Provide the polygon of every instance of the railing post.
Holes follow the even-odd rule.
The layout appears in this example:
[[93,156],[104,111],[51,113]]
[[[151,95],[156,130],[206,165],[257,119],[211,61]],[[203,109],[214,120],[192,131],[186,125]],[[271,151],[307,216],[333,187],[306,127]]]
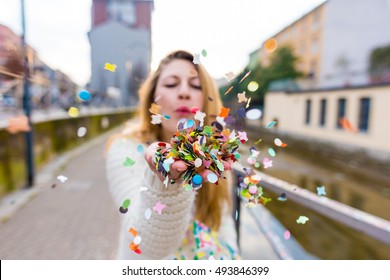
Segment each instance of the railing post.
[[30,72],[29,69],[28,52],[25,39],[25,11],[24,0],[21,0],[21,8],[22,28],[21,43],[22,47],[23,61],[24,72],[23,87],[23,109],[26,116],[28,120],[29,125],[31,129],[25,133],[25,151],[26,155],[27,187],[32,187],[34,183],[34,169],[33,146],[33,130],[31,118],[31,111],[29,85]]

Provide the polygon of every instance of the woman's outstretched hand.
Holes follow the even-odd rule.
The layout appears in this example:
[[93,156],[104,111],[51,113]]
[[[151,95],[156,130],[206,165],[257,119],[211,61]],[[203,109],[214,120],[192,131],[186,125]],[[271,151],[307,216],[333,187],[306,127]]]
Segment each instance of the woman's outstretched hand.
[[[166,178],[162,174],[162,173],[156,170],[156,166],[153,160],[155,156],[156,151],[160,146],[158,144],[162,142],[153,142],[145,151],[145,158],[150,168],[158,177],[163,182]],[[181,176],[183,172],[187,170],[188,166],[183,160],[175,160],[170,166],[170,170],[168,173],[168,178],[173,181],[178,183],[181,182]],[[207,177],[212,171],[206,169],[198,173],[202,176],[203,182],[208,182]],[[225,171],[232,169],[230,161],[222,161]],[[165,143],[167,148],[171,147],[169,143]]]
[[[157,170],[156,169],[155,163],[153,162],[154,156],[155,158],[155,153],[159,146],[158,144],[162,142],[154,142],[146,149],[145,154],[145,158],[148,163],[151,170],[158,176],[161,181],[165,181],[165,177],[162,174],[162,173]],[[175,160],[170,166],[170,170],[168,173],[168,177],[170,180],[174,180],[175,182],[179,182],[182,173],[187,170],[188,167],[183,160]],[[165,143],[166,147],[170,147],[169,143]]]

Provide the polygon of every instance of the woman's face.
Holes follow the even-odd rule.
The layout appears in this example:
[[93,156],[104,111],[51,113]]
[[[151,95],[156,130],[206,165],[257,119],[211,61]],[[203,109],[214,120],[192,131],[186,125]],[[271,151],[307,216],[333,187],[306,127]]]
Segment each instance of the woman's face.
[[201,89],[201,82],[198,75],[192,75],[196,72],[193,63],[183,59],[175,59],[166,65],[162,71],[159,79],[157,83],[154,98],[157,105],[161,106],[160,114],[170,115],[171,119],[162,119],[162,132],[163,140],[166,141],[171,138],[176,131],[176,127],[179,119],[183,118],[188,119],[193,119],[192,108],[196,107],[203,111],[204,103],[204,95]]

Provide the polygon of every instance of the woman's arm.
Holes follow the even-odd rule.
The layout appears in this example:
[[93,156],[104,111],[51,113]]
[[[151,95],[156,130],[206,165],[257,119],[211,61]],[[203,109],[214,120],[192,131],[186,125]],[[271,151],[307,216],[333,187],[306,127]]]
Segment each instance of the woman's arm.
[[[126,199],[130,199],[131,203],[127,213],[123,214],[121,238],[119,253],[120,258],[127,259],[162,259],[174,254],[181,243],[191,218],[191,212],[195,194],[191,191],[185,191],[179,184],[170,184],[166,187],[149,167],[142,153],[137,152],[137,144],[131,140],[115,139],[108,150],[106,164],[107,174],[110,190],[118,209]],[[129,249],[129,245],[135,237],[127,231],[131,228],[134,228],[142,239],[139,248],[143,253],[139,255]],[[126,167],[122,164],[127,156],[136,161],[134,165]],[[153,210],[158,202],[166,206],[160,214]],[[152,212],[150,219],[145,219],[145,210],[149,208]]]

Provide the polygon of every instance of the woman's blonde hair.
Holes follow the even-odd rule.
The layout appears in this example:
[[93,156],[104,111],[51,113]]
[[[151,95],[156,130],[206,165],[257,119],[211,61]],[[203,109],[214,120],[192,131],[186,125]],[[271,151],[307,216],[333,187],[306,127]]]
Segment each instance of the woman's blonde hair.
[[[161,126],[151,124],[151,115],[149,109],[155,98],[154,94],[158,80],[166,65],[172,61],[178,59],[186,60],[192,63],[194,58],[192,54],[182,50],[177,50],[166,56],[160,63],[156,71],[151,74],[143,84],[139,91],[140,104],[139,108],[140,126],[137,130],[135,135],[143,142],[161,140]],[[231,211],[232,200],[231,195],[230,176],[226,179],[220,178],[218,185],[203,182],[203,186],[197,191],[196,204],[196,211],[195,218],[199,220],[215,230],[218,230],[221,224],[222,211]],[[213,120],[218,116],[222,107],[222,103],[217,86],[213,79],[201,64],[193,64],[201,81],[201,88],[204,95],[203,97],[205,106],[203,110],[206,114],[204,125],[210,125]]]

